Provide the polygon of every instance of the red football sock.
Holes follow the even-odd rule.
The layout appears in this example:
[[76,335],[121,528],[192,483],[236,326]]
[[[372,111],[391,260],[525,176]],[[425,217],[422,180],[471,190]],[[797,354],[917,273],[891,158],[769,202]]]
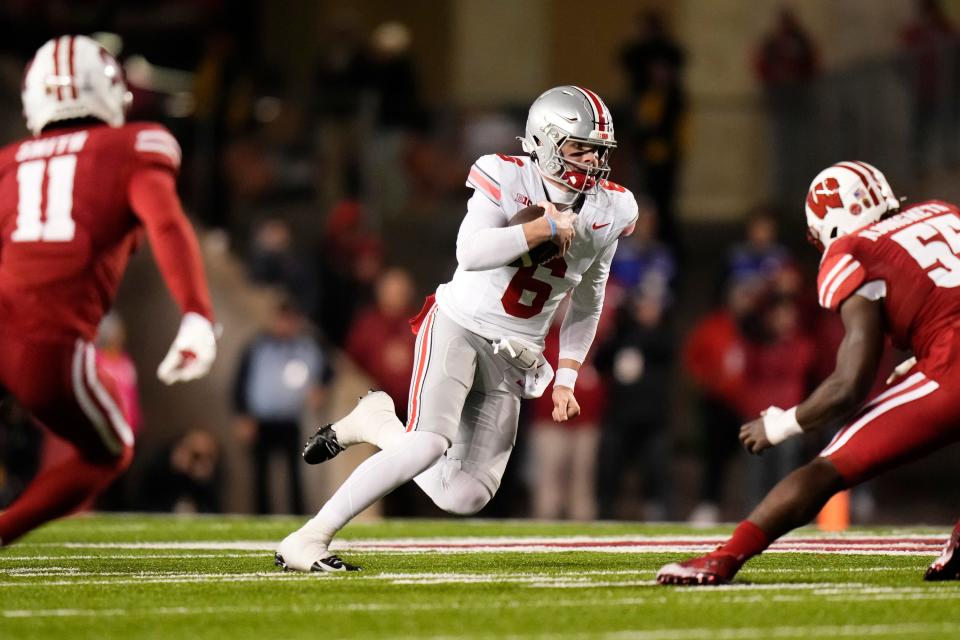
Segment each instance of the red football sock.
[[8,545],[21,536],[44,523],[65,515],[82,505],[87,499],[95,496],[105,489],[129,464],[132,457],[132,449],[127,449],[124,455],[111,463],[94,464],[83,459],[75,452],[64,462],[40,473],[0,517],[0,544]]
[[721,553],[731,554],[744,561],[760,553],[768,547],[771,541],[765,532],[756,525],[748,520],[744,520],[738,525],[730,539],[717,551]]

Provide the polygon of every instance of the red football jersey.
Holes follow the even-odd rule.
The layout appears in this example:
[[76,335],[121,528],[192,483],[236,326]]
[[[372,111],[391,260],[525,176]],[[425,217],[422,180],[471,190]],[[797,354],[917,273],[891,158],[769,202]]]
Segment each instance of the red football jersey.
[[114,128],[105,125],[52,130],[1,149],[0,157],[0,326],[32,340],[92,339],[103,314],[110,308],[129,258],[137,246],[144,227],[131,208],[129,190],[131,176],[141,167],[159,167],[176,175],[180,162],[180,149],[174,137],[159,123],[136,123]]
[[837,311],[842,302],[866,285],[878,295],[882,295],[891,337],[899,348],[912,350],[919,360],[927,356],[933,340],[938,333],[960,321],[960,208],[942,201],[925,201],[917,204],[885,220],[863,228],[832,243],[822,260],[818,280],[819,301],[823,307]]

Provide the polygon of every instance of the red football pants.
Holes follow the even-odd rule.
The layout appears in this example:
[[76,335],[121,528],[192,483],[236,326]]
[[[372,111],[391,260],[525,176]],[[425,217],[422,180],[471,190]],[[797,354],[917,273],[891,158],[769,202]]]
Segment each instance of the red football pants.
[[74,344],[46,344],[23,342],[0,334],[0,382],[32,416],[74,446],[75,452],[59,464],[43,471],[30,483],[23,493],[0,517],[0,543],[7,544],[43,523],[69,513],[106,488],[131,462],[133,446],[133,434],[121,409],[121,403],[111,380],[97,367],[94,349],[91,344],[78,339]]
[[820,454],[831,461],[850,487],[891,469],[923,457],[960,439],[960,336],[949,329],[936,341],[931,350],[905,378],[895,381],[854,416]]

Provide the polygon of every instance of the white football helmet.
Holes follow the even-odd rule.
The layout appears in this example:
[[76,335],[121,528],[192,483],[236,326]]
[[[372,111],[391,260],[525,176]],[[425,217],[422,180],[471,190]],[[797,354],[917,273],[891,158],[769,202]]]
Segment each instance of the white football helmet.
[[[609,109],[601,99],[590,90],[575,86],[560,86],[547,91],[537,98],[530,107],[524,137],[519,138],[525,152],[529,154],[542,174],[566,185],[573,190],[582,193],[596,188],[598,183],[609,175],[609,150],[616,147],[613,124]],[[588,165],[562,157],[560,147],[569,140],[597,146],[599,153],[599,166]]]
[[877,221],[887,212],[899,209],[899,202],[883,174],[870,164],[859,161],[843,161],[835,164],[820,172],[813,180],[806,197],[805,207],[810,239],[824,250],[837,238]]
[[42,45],[26,68],[22,86],[23,111],[28,129],[37,136],[46,125],[52,122],[77,118],[94,117],[116,128],[124,123],[126,110],[133,97],[127,89],[120,66],[114,58],[94,40],[84,35],[57,37]]

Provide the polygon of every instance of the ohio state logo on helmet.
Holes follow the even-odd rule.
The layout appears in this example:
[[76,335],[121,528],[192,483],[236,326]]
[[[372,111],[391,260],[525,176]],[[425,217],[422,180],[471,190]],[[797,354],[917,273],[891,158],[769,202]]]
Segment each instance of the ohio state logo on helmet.
[[[609,151],[616,146],[613,124],[609,109],[598,95],[582,87],[569,85],[550,89],[537,98],[530,107],[524,137],[520,138],[524,151],[529,153],[543,175],[566,185],[574,191],[583,192],[595,190],[600,182],[610,174]],[[564,144],[571,141],[595,147],[599,161],[597,165],[583,163],[564,157],[560,150]]]

